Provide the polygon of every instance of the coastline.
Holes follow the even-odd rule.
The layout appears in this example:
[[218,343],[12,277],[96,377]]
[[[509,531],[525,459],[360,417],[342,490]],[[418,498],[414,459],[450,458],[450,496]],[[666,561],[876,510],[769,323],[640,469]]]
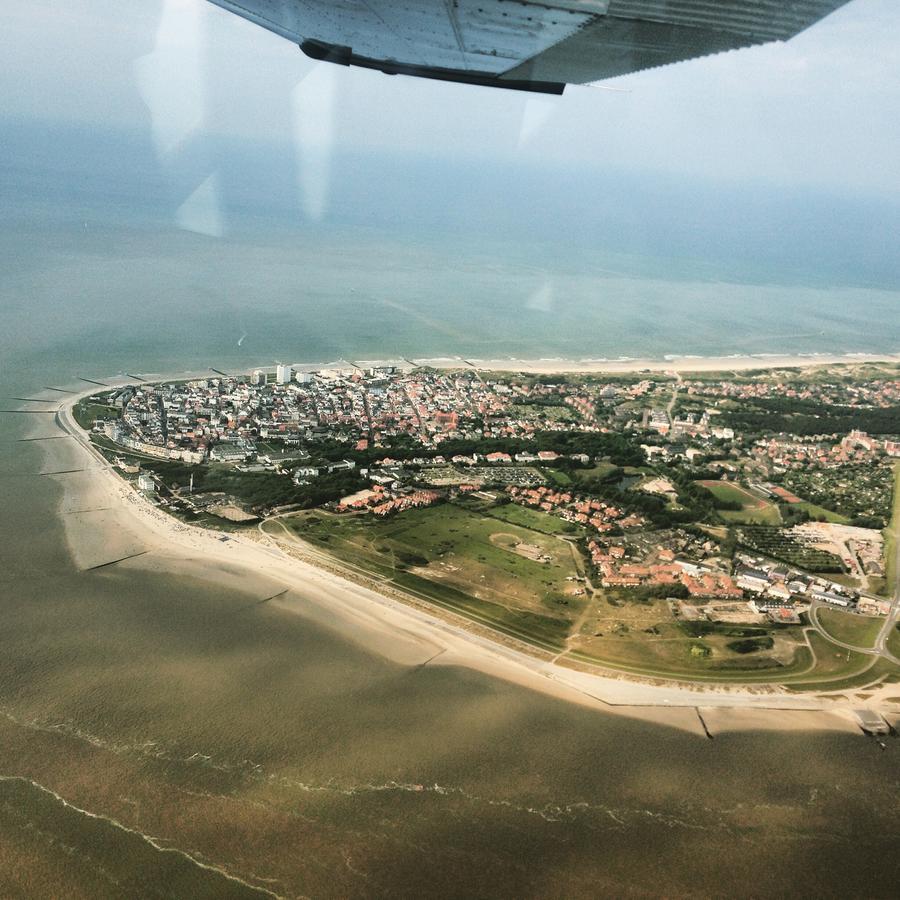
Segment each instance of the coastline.
[[[752,354],[711,357],[688,355],[667,355],[663,357],[580,358],[574,359],[560,357],[531,359],[511,357],[501,358],[464,357],[457,355],[429,357],[398,357],[382,359],[344,358],[313,362],[308,361],[290,363],[295,370],[306,372],[347,368],[368,368],[386,366],[417,366],[444,370],[467,369],[488,372],[535,374],[618,375],[643,373],[731,373],[770,369],[801,369],[820,366],[878,364],[900,365],[900,351],[893,353],[868,353]],[[142,378],[109,376],[110,387],[119,379],[118,387],[127,384],[208,378],[221,374],[217,370],[205,369],[163,373],[142,373]],[[274,372],[275,364],[270,361],[259,364],[245,364],[233,369],[232,374],[245,374],[256,370]]]
[[[270,538],[227,535],[182,523],[152,505],[124,482],[74,421],[71,409],[78,400],[98,391],[94,385],[65,398],[56,411],[57,426],[76,439],[57,449],[88,467],[63,479],[63,520],[67,542],[78,567],[85,568],[139,552],[147,555],[117,563],[128,568],[152,568],[218,582],[246,583],[254,580],[290,593],[271,602],[282,609],[303,615],[374,652],[403,665],[460,665],[566,700],[611,713],[623,714],[699,732],[698,711],[716,708],[716,730],[820,728],[859,731],[851,710],[863,705],[878,709],[881,691],[875,691],[866,704],[835,698],[790,693],[782,688],[755,685],[737,686],[654,682],[616,673],[593,673],[566,668],[486,636],[429,607],[403,602],[313,563],[288,554]],[[146,380],[166,380],[167,376],[155,375]]]
[[513,358],[503,359],[474,359],[462,360],[458,357],[417,360],[420,364],[438,368],[457,368],[468,362],[480,371],[519,372],[533,374],[623,374],[643,372],[675,372],[684,373],[735,372],[773,368],[803,368],[821,365],[847,365],[869,363],[900,363],[900,353],[887,354],[854,353],[842,354],[753,354],[719,357],[686,356],[670,355],[661,358],[577,359],[579,360],[551,358],[534,360]]

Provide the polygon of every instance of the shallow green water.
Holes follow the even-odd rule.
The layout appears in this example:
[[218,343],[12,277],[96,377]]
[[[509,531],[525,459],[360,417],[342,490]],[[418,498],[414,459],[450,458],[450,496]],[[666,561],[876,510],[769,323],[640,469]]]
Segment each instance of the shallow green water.
[[[223,592],[201,582],[120,568],[101,574],[63,574],[18,581],[4,592],[0,663],[0,774],[36,783],[0,782],[0,832],[25,870],[4,869],[7,886],[37,884],[72,895],[149,893],[151,886],[175,896],[223,896],[220,874],[169,857],[114,825],[88,817],[78,809],[108,817],[257,886],[288,896],[535,896],[657,895],[846,896],[865,884],[868,896],[891,896],[897,875],[898,794],[896,742],[883,751],[873,741],[846,734],[729,734],[713,740],[574,707],[465,670],[403,667],[386,662],[295,615],[252,603],[260,593]],[[60,870],[62,853],[75,861]]]
[[752,353],[897,352],[900,347],[900,294],[889,287],[786,283],[730,280],[728,270],[710,271],[703,267],[559,245],[341,228],[262,233],[216,240],[170,229],[48,225],[30,220],[0,239],[0,307],[4,312],[4,366],[40,385],[44,370],[58,377],[125,370],[156,371],[207,366],[244,368],[264,362],[451,355],[487,358],[611,358],[695,354],[711,356]]

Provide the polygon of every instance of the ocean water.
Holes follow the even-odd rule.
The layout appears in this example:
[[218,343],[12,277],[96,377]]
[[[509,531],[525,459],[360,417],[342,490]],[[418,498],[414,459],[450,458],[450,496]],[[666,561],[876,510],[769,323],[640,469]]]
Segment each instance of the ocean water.
[[24,369],[52,367],[66,377],[124,370],[153,371],[211,366],[241,369],[277,359],[314,362],[334,359],[454,356],[578,359],[779,353],[896,352],[900,347],[900,292],[882,287],[735,282],[708,277],[688,265],[663,277],[658,260],[500,241],[476,243],[467,238],[378,233],[351,226],[218,240],[171,229],[127,229],[96,225],[44,228],[33,222],[4,237],[0,259],[3,269],[0,298],[5,315],[4,356],[11,375]]
[[177,228],[179,206],[190,184],[156,158],[150,133],[10,121],[5,126],[0,198],[5,212],[0,237],[0,307],[5,315],[0,347],[7,372],[58,361],[65,371],[202,367],[244,367],[279,358],[292,361],[415,356],[612,358],[769,353],[897,352],[900,348],[900,264],[893,238],[900,228],[900,205],[895,197],[847,196],[770,184],[723,184],[604,169],[563,171],[514,158],[473,160],[334,150],[319,221],[302,212],[293,146],[202,137],[203,154],[218,165],[213,221],[218,238]]

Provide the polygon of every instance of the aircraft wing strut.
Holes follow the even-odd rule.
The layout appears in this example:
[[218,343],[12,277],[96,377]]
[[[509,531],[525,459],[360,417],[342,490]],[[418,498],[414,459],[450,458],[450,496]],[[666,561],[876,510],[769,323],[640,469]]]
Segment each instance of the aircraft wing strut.
[[734,49],[792,38],[849,0],[209,0],[299,45],[308,56],[345,65],[356,65],[385,72],[482,85],[560,94],[567,83],[587,83]]

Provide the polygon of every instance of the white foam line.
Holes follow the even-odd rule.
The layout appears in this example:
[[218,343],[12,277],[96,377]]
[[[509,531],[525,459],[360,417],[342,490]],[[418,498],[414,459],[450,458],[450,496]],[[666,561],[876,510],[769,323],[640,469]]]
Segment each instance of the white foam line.
[[91,812],[72,804],[54,791],[30,779],[20,776],[0,775],[0,782],[18,782],[28,784],[53,798],[64,806],[92,819],[103,821],[124,832],[137,836],[158,851],[164,853],[172,853],[180,856],[200,868],[217,873],[229,880],[278,900],[285,900],[280,896],[267,889],[259,887],[231,874],[221,867],[201,862],[186,852],[176,848],[163,846],[158,839],[125,825],[114,818]]

